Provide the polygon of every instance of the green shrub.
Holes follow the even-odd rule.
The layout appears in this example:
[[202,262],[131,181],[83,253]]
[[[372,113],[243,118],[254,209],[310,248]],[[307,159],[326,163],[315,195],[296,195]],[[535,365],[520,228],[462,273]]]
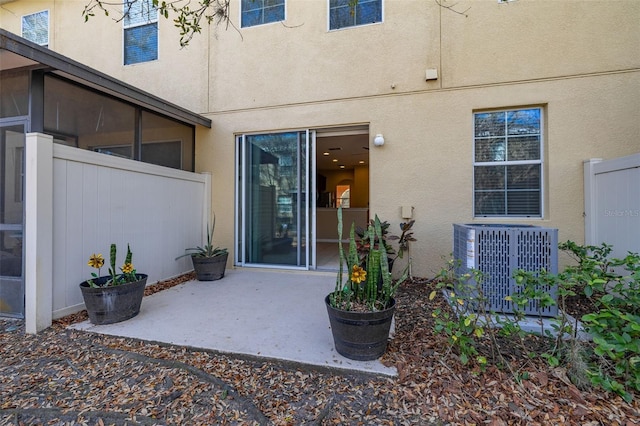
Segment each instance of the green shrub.
[[[482,290],[482,272],[473,270],[458,277],[455,273],[455,262],[451,261],[438,275],[437,289],[447,296],[453,315],[441,310],[434,310],[435,330],[446,334],[452,350],[457,352],[462,363],[467,364],[473,357],[483,368],[487,361],[478,351],[479,339],[489,339],[494,360],[504,365],[497,336],[508,337],[511,343],[523,340],[524,333],[519,323],[525,318],[524,307],[533,302],[542,309],[558,303],[559,315],[551,321],[553,330],[545,329],[541,320],[540,336],[550,339],[551,344],[531,355],[545,358],[551,367],[564,366],[576,384],[583,386],[587,376],[591,384],[620,395],[627,401],[631,401],[633,392],[640,392],[640,255],[629,252],[625,258],[611,258],[612,246],[605,244],[598,246],[582,246],[568,240],[558,246],[576,260],[575,264],[567,267],[561,273],[552,274],[547,271],[515,271],[514,276],[518,290],[507,297],[513,304],[512,316],[497,315],[489,311]],[[566,313],[568,298],[580,294],[592,302],[593,312],[582,316],[582,325],[592,338],[592,343],[580,342],[576,325]],[[555,299],[546,288],[557,288]],[[497,325],[499,329],[495,331],[495,327],[483,327],[487,324]],[[438,291],[432,291],[430,298],[436,298]]]

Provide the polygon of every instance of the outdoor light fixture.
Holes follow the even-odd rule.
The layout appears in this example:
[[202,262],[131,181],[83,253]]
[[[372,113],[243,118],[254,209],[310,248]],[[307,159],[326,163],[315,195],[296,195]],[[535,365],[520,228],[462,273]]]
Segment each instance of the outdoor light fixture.
[[385,142],[384,138],[382,134],[377,134],[374,139],[374,141],[373,141],[375,146],[383,146]]

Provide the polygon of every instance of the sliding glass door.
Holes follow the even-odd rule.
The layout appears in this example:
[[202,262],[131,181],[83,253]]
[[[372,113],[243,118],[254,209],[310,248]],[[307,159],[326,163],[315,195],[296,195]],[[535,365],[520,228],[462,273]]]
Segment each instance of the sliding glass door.
[[236,194],[237,216],[237,256],[236,263],[243,265],[269,265],[296,268],[309,268],[313,256],[310,241],[312,225],[310,220],[314,198],[307,195],[313,192],[314,179],[313,166],[312,131],[296,131],[280,133],[242,135],[237,138],[237,149],[238,183]]

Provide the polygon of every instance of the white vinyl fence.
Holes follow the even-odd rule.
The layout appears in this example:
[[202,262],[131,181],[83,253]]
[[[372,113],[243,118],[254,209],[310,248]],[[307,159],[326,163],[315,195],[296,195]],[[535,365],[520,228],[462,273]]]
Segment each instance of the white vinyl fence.
[[589,160],[584,162],[585,220],[585,241],[587,245],[598,245],[605,243],[612,245],[614,250],[612,255],[616,257],[623,257],[629,252],[640,253],[640,153],[633,155],[605,161],[598,159]]
[[177,276],[192,269],[190,258],[175,260],[186,248],[201,245],[210,211],[210,176],[177,170],[110,156],[52,143],[52,137],[40,134],[28,134],[26,138],[25,204],[25,317],[27,332],[33,333],[48,327],[53,319],[82,310],[84,306],[79,283],[91,277],[91,272],[98,272],[86,265],[91,253],[102,253],[106,263],[100,274],[107,275],[110,244],[117,243],[117,268],[123,264],[128,243],[133,253],[133,263],[138,273],[148,274],[148,284]]

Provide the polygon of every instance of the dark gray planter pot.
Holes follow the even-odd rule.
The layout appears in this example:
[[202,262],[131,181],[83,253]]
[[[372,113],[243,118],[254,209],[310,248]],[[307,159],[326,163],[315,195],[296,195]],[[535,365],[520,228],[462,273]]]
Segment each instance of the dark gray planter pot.
[[205,257],[191,256],[194,270],[199,281],[209,281],[218,280],[224,277],[228,257],[228,253],[223,254],[223,255],[211,257]]
[[[81,282],[80,287],[89,317],[90,322],[97,325],[110,324],[120,322],[135,317],[139,312],[148,276],[145,274],[135,274],[140,279],[134,282],[121,284],[116,286],[100,287],[90,287],[87,281]],[[92,280],[98,285],[104,284],[111,277],[105,276]]]
[[386,350],[391,324],[395,309],[395,299],[391,299],[391,306],[383,311],[373,312],[352,312],[338,309],[331,307],[328,295],[325,300],[336,350],[340,354],[348,359],[363,361],[374,360],[382,356]]

